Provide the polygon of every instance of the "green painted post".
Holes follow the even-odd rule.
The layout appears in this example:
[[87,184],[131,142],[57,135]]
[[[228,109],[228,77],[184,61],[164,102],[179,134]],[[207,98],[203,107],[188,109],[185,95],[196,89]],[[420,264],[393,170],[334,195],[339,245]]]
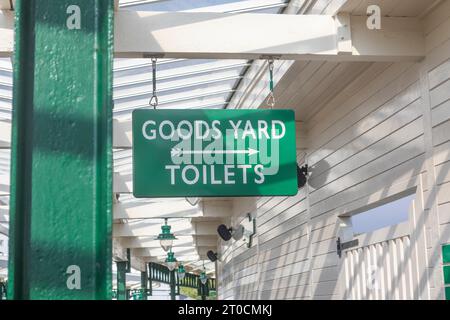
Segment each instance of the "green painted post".
[[0,282],[0,300],[2,300],[6,299],[6,291],[7,293],[6,287],[6,283],[2,282]]
[[201,298],[202,300],[206,300],[206,285],[202,284],[201,284],[201,293],[202,291]]
[[207,284],[203,284],[200,279],[201,278],[197,278],[198,292],[198,294],[201,298],[201,300],[206,300],[206,298],[208,295]]
[[147,271],[143,271],[145,272],[141,272],[141,282],[142,296],[142,300],[147,300],[147,296],[148,280]]
[[154,275],[153,266],[152,262],[151,264],[150,262],[148,266],[149,274],[149,278],[148,276],[149,284],[149,295],[152,296],[152,283]]
[[7,296],[11,299],[111,299],[112,203],[112,94],[113,26],[113,0],[17,0],[15,37],[12,152],[9,278],[10,288]]
[[131,249],[129,248],[126,249],[126,254],[128,263],[127,266],[126,273],[130,273],[131,271]]
[[176,290],[175,275],[175,271],[173,270],[171,271],[170,272],[170,292],[171,300],[176,300]]
[[116,261],[117,269],[117,300],[127,300],[128,293],[126,289],[126,273],[128,266],[128,262],[126,261],[118,261],[117,263]]
[[[296,195],[298,191],[296,149],[295,113],[290,110],[153,110],[139,109],[133,111],[133,195],[138,198],[156,197],[241,196],[259,196],[263,195],[280,196]],[[195,128],[202,120],[209,132],[217,131],[209,139],[203,139],[202,135],[194,130],[184,130],[185,127]],[[168,127],[183,127],[185,139],[176,134],[176,130],[167,129],[162,136],[161,131],[166,129],[167,121]],[[214,163],[201,157],[205,153],[210,153],[214,149]],[[263,124],[267,129],[266,135],[258,135],[257,128]],[[253,132],[252,138],[244,132]],[[151,180],[159,183],[147,183]],[[270,166],[266,160],[270,158]],[[232,177],[229,181],[228,172]]]

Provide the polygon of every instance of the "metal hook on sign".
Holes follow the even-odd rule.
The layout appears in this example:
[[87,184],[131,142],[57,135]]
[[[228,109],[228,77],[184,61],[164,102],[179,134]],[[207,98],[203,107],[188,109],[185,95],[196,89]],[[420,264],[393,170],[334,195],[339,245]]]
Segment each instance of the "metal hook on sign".
[[276,101],[275,102],[275,97],[273,92],[271,92],[268,97],[267,100],[267,105],[272,109],[274,108]]
[[158,97],[154,95],[150,98],[152,99],[149,101],[150,106],[152,106],[155,110],[158,105]]
[[157,62],[157,58],[152,58],[152,79],[153,89],[152,96],[149,102],[149,105],[153,107],[155,110],[158,105],[159,101],[158,101],[156,85],[156,72]]
[[272,109],[274,108],[275,104],[274,85],[273,75],[274,67],[274,60],[275,59],[271,58],[268,60],[269,74],[269,88],[270,92],[268,97],[267,100],[267,105]]

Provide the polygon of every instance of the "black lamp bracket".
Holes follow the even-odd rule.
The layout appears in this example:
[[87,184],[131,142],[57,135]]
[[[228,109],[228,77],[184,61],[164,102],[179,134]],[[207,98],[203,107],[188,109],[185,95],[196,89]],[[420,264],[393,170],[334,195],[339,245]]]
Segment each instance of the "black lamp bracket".
[[309,172],[308,169],[309,169],[308,164],[303,165],[305,166],[300,167],[300,169],[298,173],[299,174],[304,174],[302,175],[307,176]]

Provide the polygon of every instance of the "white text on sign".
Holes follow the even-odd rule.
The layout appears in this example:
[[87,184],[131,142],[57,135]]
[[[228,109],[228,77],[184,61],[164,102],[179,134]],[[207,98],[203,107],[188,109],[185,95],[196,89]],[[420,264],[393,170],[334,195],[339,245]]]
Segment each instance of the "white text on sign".
[[256,122],[237,120],[228,120],[226,124],[228,129],[222,129],[223,123],[219,120],[208,122],[203,120],[191,121],[180,121],[176,124],[169,120],[164,120],[159,123],[149,119],[142,125],[142,133],[145,139],[150,141],[158,139],[180,142],[172,148],[170,153],[172,164],[168,164],[164,167],[170,174],[170,184],[175,185],[181,182],[187,185],[201,184],[206,185],[214,185],[223,184],[227,185],[252,183],[259,184],[264,183],[266,175],[275,175],[279,168],[279,140],[285,136],[286,128],[283,122],[278,120],[266,121],[261,119]]

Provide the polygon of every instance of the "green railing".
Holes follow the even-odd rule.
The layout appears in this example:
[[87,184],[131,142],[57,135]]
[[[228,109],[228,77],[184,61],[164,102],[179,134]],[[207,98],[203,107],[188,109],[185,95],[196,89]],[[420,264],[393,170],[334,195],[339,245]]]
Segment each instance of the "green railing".
[[6,300],[7,298],[7,282],[0,282],[0,300]]
[[148,264],[149,266],[149,277],[148,277],[150,281],[154,281],[162,283],[169,284],[170,286],[170,271],[166,266],[152,262]]
[[[152,291],[149,289],[127,289],[127,300],[146,300],[146,297],[152,295]],[[112,292],[112,297],[113,299],[117,299],[118,295],[117,291],[115,288]]]
[[[210,295],[210,291],[216,291],[216,280],[212,278],[208,279],[206,283],[202,285],[199,275],[190,273],[186,273],[184,279],[179,279],[177,273],[169,270],[167,266],[158,263],[150,262],[148,265],[148,275],[149,289],[127,289],[127,299],[140,300],[146,300],[147,297],[152,295],[152,281],[167,284],[171,287],[172,296],[175,291],[175,295],[180,295],[180,287],[184,287],[196,289],[198,290],[198,295],[204,298]],[[118,295],[117,290],[113,290],[113,299],[117,299]],[[175,279],[174,283],[171,282],[171,273],[175,274]],[[172,286],[175,286],[174,291],[172,291]]]
[[[151,262],[149,265],[149,280],[167,284],[171,285],[170,284],[170,270],[166,266],[156,263]],[[177,286],[193,288],[199,288],[201,283],[199,276],[191,273],[186,273],[184,279],[180,280],[177,275],[177,283],[176,281]],[[210,290],[216,290],[216,281],[214,278],[210,278],[207,283]]]

